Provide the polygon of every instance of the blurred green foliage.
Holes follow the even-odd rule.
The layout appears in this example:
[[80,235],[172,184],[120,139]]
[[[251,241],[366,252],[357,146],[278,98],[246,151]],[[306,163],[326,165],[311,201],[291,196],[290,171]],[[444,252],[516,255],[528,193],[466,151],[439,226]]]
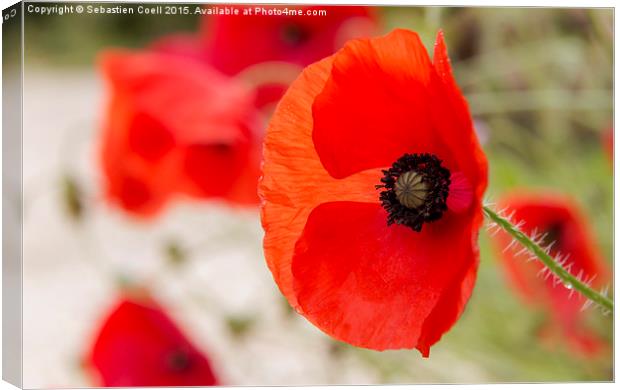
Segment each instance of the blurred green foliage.
[[165,244],[163,249],[165,257],[170,264],[174,266],[179,266],[183,265],[186,261],[188,256],[187,249],[178,241],[173,239],[169,239]]
[[[71,66],[90,65],[99,51],[107,47],[118,47],[137,48],[144,47],[157,38],[174,33],[191,33],[197,31],[198,27],[199,17],[195,15],[157,15],[125,14],[114,15],[77,13],[51,16],[26,13],[25,22],[25,54],[32,62]],[[137,7],[139,3],[133,5],[125,3],[126,7],[132,6]],[[99,3],[89,3],[95,5]]]
[[[457,81],[467,97],[490,163],[490,185],[487,195],[491,202],[514,188],[548,189],[571,194],[587,214],[602,250],[611,266],[613,255],[613,181],[612,164],[601,144],[601,134],[613,124],[613,14],[611,9],[600,9],[385,7],[381,12],[384,31],[400,26],[417,31],[430,50],[439,27],[444,30]],[[463,317],[432,350],[430,359],[421,359],[417,351],[372,352],[326,341],[339,357],[348,352],[377,370],[387,383],[488,381],[493,382],[613,380],[612,351],[594,359],[584,359],[567,350],[549,350],[539,343],[537,335],[545,315],[523,305],[508,285],[486,234],[481,231],[481,262],[478,281]],[[194,16],[143,17],[139,15],[109,16],[95,15],[87,16],[70,15],[61,17],[29,16],[26,20],[26,59],[40,65],[90,65],[99,49],[110,46],[140,47],[158,37],[171,33],[197,31],[198,19]],[[590,325],[611,342],[612,319],[591,308],[588,312]],[[244,334],[254,322],[242,317],[228,319],[229,328],[234,335]],[[179,257],[175,247],[168,247],[169,257]]]
[[244,315],[240,316],[229,316],[226,320],[226,324],[230,333],[236,338],[240,338],[246,336],[248,332],[250,332],[254,326],[256,322],[256,318],[252,316]]

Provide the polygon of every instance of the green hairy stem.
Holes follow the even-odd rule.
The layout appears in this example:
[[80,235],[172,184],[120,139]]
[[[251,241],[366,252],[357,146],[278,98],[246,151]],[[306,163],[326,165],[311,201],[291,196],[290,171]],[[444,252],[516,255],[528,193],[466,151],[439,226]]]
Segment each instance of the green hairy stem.
[[503,217],[487,206],[483,206],[483,210],[486,216],[512,237],[540,260],[554,275],[560,279],[566,288],[571,288],[578,292],[586,298],[597,304],[603,308],[613,312],[614,303],[611,299],[591,288],[569,272],[544,249],[539,246],[534,240],[524,233],[516,226],[507,219]]

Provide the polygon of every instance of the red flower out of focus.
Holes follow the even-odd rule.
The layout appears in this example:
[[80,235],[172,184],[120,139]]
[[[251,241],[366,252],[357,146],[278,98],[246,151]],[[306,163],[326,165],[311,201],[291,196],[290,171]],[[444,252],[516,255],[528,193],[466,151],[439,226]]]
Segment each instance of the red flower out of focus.
[[[284,82],[278,80],[287,77],[289,68],[277,62],[297,65],[294,78],[301,68],[329,55],[341,48],[344,43],[349,40],[373,35],[377,28],[377,17],[371,7],[355,6],[300,6],[295,8],[303,11],[305,15],[269,15],[254,12],[257,8],[269,10],[282,10],[291,6],[264,5],[246,6],[254,11],[252,15],[207,15],[203,17],[199,35],[175,35],[166,37],[154,43],[153,47],[157,50],[193,58],[205,62],[226,74],[235,75],[257,64],[262,67],[261,73],[267,72],[266,63],[277,74],[258,89],[257,106],[263,107],[280,99],[291,79]],[[326,11],[326,15],[316,13]]]
[[124,297],[115,306],[105,320],[87,357],[87,364],[98,381],[97,385],[107,387],[164,386],[214,386],[218,383],[208,360],[186,337],[163,310],[154,302],[147,298],[137,298]]
[[262,223],[265,230],[264,247],[267,263],[281,291],[296,310],[329,335],[356,346],[379,350],[415,347],[428,357],[431,346],[457,321],[471,295],[478,267],[477,233],[482,222],[481,201],[487,185],[487,162],[476,137],[467,105],[453,78],[442,33],[438,34],[432,63],[416,32],[396,30],[384,37],[354,40],[334,55],[309,66],[291,86],[279,104],[268,128],[265,141],[263,175],[258,187],[262,201]]
[[[542,246],[553,244],[550,254],[556,258],[569,256],[565,265],[568,271],[584,281],[596,276],[591,285],[596,288],[608,280],[608,269],[598,250],[587,222],[576,204],[570,199],[563,195],[551,193],[523,193],[509,196],[498,202],[498,207],[506,210],[507,215],[514,212],[513,220],[522,223],[521,231],[529,235],[544,235]],[[501,254],[506,275],[525,302],[542,310],[549,315],[546,333],[553,334],[558,328],[573,350],[588,355],[599,352],[603,344],[597,335],[583,326],[583,313],[582,308],[585,302],[580,294],[564,287],[561,283],[554,282],[553,275],[541,274],[542,265],[536,261],[528,261],[530,254],[524,253],[518,248],[506,249],[513,239],[501,230],[495,237],[496,246]]]
[[[296,64],[302,67],[334,53],[348,40],[373,35],[376,27],[376,18],[371,7],[355,6],[308,6],[299,8],[305,15],[266,15],[258,13],[248,16],[233,16],[221,15],[203,18],[201,34],[206,46],[207,57],[213,66],[228,74],[235,74],[254,64],[271,61],[282,61]],[[257,5],[253,8],[282,10],[291,6]],[[318,15],[316,13],[326,11],[326,15]]]
[[105,119],[101,155],[107,198],[126,210],[137,215],[148,216],[158,212],[174,194],[184,194],[199,198],[219,198],[234,204],[255,204],[259,201],[256,193],[260,156],[260,123],[253,104],[254,95],[248,88],[204,65],[181,57],[149,52],[108,51],[102,55],[100,65],[111,92]]

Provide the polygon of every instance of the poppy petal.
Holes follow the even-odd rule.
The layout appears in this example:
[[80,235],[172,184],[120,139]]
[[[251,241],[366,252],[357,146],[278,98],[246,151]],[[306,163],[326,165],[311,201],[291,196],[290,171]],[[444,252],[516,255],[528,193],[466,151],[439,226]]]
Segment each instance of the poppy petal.
[[[386,212],[377,204],[346,202],[323,203],[313,210],[296,247],[292,265],[295,289],[302,314],[321,329],[334,337],[354,345],[378,350],[417,347],[426,355],[431,344],[456,321],[473,287],[477,254],[472,251],[472,232],[469,218],[452,217],[450,221],[443,220],[419,233],[401,225],[386,226]],[[444,245],[449,236],[451,245]],[[440,314],[433,314],[438,305]]]
[[434,49],[433,60],[433,65],[438,75],[443,82],[447,84],[452,88],[459,89],[454,78],[448,54],[443,31],[440,30],[437,35]]
[[[299,6],[304,15],[287,15],[283,13],[276,16],[267,16],[260,12],[249,15],[209,15],[202,18],[201,32],[209,62],[219,70],[227,74],[234,75],[255,64],[273,61],[280,61],[305,66],[330,55],[341,47],[343,41],[373,34],[376,27],[376,14],[371,7],[357,6],[322,6]],[[284,10],[287,5],[269,5],[270,9]],[[326,13],[317,17],[317,13]]]
[[[119,205],[125,210],[139,216],[152,216],[166,203],[177,180],[173,167],[177,154],[171,150],[171,140],[166,129],[159,124],[142,128],[145,124],[153,123],[151,119],[134,120],[142,115],[136,111],[131,99],[124,94],[116,94],[112,99],[108,107],[108,113],[105,118],[100,157],[103,170],[104,188],[108,200]],[[152,139],[149,136],[151,129],[158,135]]]
[[[317,95],[313,105],[313,115],[314,121],[313,140],[320,159],[326,170],[335,178],[343,178],[361,170],[389,166],[405,153],[431,153],[437,155],[450,171],[463,173],[472,185],[476,194],[481,194],[486,187],[487,163],[476,137],[467,105],[453,79],[443,50],[436,54],[443,76],[438,76],[417,34],[404,30],[396,30],[381,38],[352,41],[334,56],[333,67],[322,91]],[[438,47],[446,49],[440,34]]]
[[[205,65],[193,60],[166,54],[153,52],[134,52],[118,50],[110,50],[102,54],[100,60],[101,66],[116,93],[124,93],[132,96],[135,105],[141,110],[159,117],[165,127],[174,129],[175,140],[180,143],[230,143],[241,139],[245,136],[236,125],[236,121],[247,116],[248,108],[253,106],[254,94],[243,84],[234,82]],[[231,117],[234,123],[230,123]]]
[[448,331],[461,315],[472,293],[476,278],[479,262],[478,254],[476,254],[473,261],[468,264],[464,274],[458,274],[443,294],[432,312],[424,323],[422,333],[418,342],[417,347],[421,352],[424,357],[428,357],[430,353],[430,347],[434,344],[439,341],[443,334]]
[[204,42],[197,36],[193,34],[176,34],[172,35],[167,35],[157,40],[150,45],[151,49],[157,52],[189,58],[204,62],[206,64],[208,63]]
[[[143,215],[153,215],[172,194],[183,193],[200,198],[219,197],[236,204],[256,204],[258,200],[256,193],[259,164],[260,117],[254,106],[253,92],[244,84],[221,74],[203,63],[188,58],[158,52],[111,50],[103,53],[100,59],[101,67],[111,88],[112,98],[108,108],[103,139],[102,158],[110,198],[117,199],[126,210]],[[143,183],[142,187],[125,185],[125,175],[135,180],[130,183]],[[136,194],[130,194],[122,188],[136,189]]]
[[87,359],[94,373],[98,374],[101,386],[112,387],[155,386],[209,386],[216,385],[217,381],[207,359],[186,337],[167,314],[151,300],[143,299],[139,301],[133,298],[120,301],[105,320],[98,334]]
[[[259,194],[264,202],[261,211],[262,223],[265,230],[264,248],[268,265],[279,287],[292,306],[296,307],[296,299],[293,291],[290,265],[295,244],[303,229],[309,214],[316,205],[326,201],[347,200],[377,202],[379,194],[374,188],[382,174],[379,170],[365,171],[341,181],[336,180],[328,174],[320,163],[312,141],[313,122],[310,107],[314,98],[320,91],[331,67],[332,57],[328,58],[306,68],[289,89],[279,104],[268,128],[264,143],[263,175],[259,185]],[[305,187],[309,183],[314,183],[315,187],[311,190]]]
[[[206,144],[194,144],[185,147],[185,157],[183,161],[183,172],[187,175],[188,181],[188,193],[202,194],[217,197],[225,197],[229,192],[248,165],[249,151],[250,145]],[[253,178],[257,180],[258,175]]]
[[313,140],[319,156],[326,170],[334,177],[340,179],[365,169],[388,166],[406,152],[435,151],[428,146],[435,143],[428,112],[430,111],[428,87],[433,70],[426,50],[416,33],[404,30],[396,30],[383,38],[351,40],[341,51],[334,55],[333,68],[322,92],[316,97],[313,107],[314,125]]
[[488,165],[486,159],[474,130],[473,122],[469,110],[468,105],[453,76],[448,55],[443,32],[438,31],[433,58],[433,65],[435,72],[432,82],[432,91],[434,103],[431,108],[434,126],[438,132],[448,135],[446,145],[450,150],[447,155],[455,156],[454,160],[448,163],[452,172],[460,172],[468,185],[472,187],[476,195],[481,194],[487,186]]
[[466,176],[460,172],[453,172],[450,177],[450,185],[449,194],[447,200],[447,205],[450,210],[459,213],[467,209],[473,203],[474,197],[474,192]]
[[157,161],[164,157],[174,146],[174,139],[168,128],[166,128],[153,116],[146,113],[140,112],[132,118],[129,128],[128,141],[130,149],[143,158],[150,161]]

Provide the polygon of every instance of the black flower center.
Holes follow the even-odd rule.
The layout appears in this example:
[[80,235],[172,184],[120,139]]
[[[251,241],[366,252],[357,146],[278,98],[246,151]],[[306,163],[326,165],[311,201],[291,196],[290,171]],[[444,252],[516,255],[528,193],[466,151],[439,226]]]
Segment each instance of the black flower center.
[[384,188],[379,198],[383,207],[388,213],[387,224],[391,225],[395,223],[407,226],[415,231],[419,232],[425,222],[431,222],[440,219],[447,208],[447,198],[449,193],[450,179],[450,171],[441,165],[442,161],[434,155],[425,153],[423,154],[405,154],[393,163],[392,167],[383,171],[384,175],[381,179],[382,184],[376,186],[377,189]]
[[554,251],[562,246],[562,239],[564,227],[564,223],[557,221],[548,225],[543,234],[541,245],[544,247],[551,246]]
[[183,348],[179,348],[174,350],[167,356],[167,360],[168,366],[173,372],[185,372],[191,368],[192,362],[191,358],[188,352]]
[[281,36],[283,41],[289,46],[294,47],[304,44],[310,38],[310,34],[306,29],[299,25],[294,23],[288,23],[283,26],[281,32]]

